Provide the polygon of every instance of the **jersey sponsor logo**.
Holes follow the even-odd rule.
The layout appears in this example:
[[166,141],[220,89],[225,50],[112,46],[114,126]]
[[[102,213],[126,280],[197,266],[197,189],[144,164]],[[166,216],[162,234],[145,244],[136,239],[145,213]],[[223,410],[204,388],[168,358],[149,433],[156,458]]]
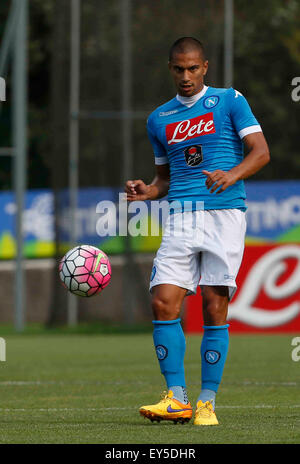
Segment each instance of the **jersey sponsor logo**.
[[210,364],[214,364],[218,362],[221,356],[221,355],[218,351],[212,350],[207,350],[205,353],[205,360]]
[[219,101],[219,97],[217,96],[210,96],[205,99],[203,103],[206,108],[211,108],[215,107],[218,103]]
[[202,147],[201,145],[193,145],[195,146],[190,146],[188,147],[184,150],[185,160],[188,166],[192,166],[191,167],[199,165],[203,160]]
[[211,112],[206,114],[198,116],[195,118],[189,119],[179,122],[171,123],[166,126],[166,137],[169,145],[181,142],[197,137],[201,136],[215,133],[215,128],[214,124],[213,113]]
[[168,350],[165,346],[161,345],[157,345],[156,348],[156,352],[158,360],[160,361],[164,360],[167,356],[168,354]]

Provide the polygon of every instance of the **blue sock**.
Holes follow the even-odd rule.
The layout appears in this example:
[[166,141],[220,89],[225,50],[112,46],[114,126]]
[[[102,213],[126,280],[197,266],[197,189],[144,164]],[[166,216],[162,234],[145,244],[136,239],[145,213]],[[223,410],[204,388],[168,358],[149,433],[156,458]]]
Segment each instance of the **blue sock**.
[[[221,381],[228,350],[229,342],[229,335],[228,330],[229,324],[221,326],[204,326],[204,333],[201,346],[201,354],[202,386],[202,390],[198,399],[202,401],[205,399],[205,401],[212,399],[214,406],[215,400],[215,394],[217,393],[219,385]],[[213,397],[209,398],[212,394],[211,392],[215,392]]]
[[172,386],[178,386],[186,388],[184,368],[184,359],[186,343],[185,342],[185,337],[180,323],[181,319],[175,319],[177,320],[165,321],[153,321],[154,326],[153,339],[157,356],[160,366],[161,373],[164,375],[168,389]]
[[188,404],[189,400],[188,399],[186,388],[181,386],[170,386],[169,389],[172,390],[173,394],[173,398],[177,399],[179,401],[184,404]]
[[216,392],[212,390],[206,389],[202,389],[199,396],[197,400],[197,402],[201,400],[204,404],[207,401],[211,401],[212,405],[213,405],[213,409],[215,409],[215,402]]

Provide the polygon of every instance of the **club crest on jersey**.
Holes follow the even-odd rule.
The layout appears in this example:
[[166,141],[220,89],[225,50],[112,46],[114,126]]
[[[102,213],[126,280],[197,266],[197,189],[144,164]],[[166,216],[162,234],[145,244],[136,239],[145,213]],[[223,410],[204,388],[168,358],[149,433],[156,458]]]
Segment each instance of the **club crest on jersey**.
[[166,127],[166,136],[168,144],[169,145],[186,141],[187,140],[201,136],[215,133],[215,128],[214,124],[213,113],[211,112],[203,115],[198,116],[194,118],[169,124]]
[[205,107],[209,109],[214,107],[218,104],[219,100],[219,97],[217,96],[210,96],[205,99],[203,103]]
[[192,166],[191,167],[199,165],[203,160],[202,150],[202,146],[200,145],[193,145],[195,146],[190,146],[188,147],[184,150],[185,160],[188,166]]

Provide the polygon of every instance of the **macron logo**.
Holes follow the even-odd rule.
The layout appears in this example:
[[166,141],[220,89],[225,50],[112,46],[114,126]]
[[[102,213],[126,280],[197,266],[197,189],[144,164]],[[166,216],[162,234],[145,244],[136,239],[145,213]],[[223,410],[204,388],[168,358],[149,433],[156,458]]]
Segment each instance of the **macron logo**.
[[242,96],[242,95],[239,91],[235,90],[235,98],[238,98],[238,96]]
[[213,117],[213,113],[211,112],[192,119],[186,120],[179,122],[173,123],[166,126],[166,137],[169,145],[181,142],[197,137],[204,135],[211,134],[215,133],[215,129]]

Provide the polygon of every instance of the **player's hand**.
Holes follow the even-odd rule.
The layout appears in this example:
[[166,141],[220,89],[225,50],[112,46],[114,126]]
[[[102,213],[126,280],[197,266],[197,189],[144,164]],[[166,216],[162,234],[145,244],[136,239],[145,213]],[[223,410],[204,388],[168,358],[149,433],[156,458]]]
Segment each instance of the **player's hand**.
[[207,177],[205,184],[210,193],[214,193],[219,194],[226,190],[230,186],[234,184],[238,179],[231,171],[227,171],[217,170],[210,172],[204,169],[203,172]]
[[127,201],[141,201],[148,200],[149,198],[149,186],[145,184],[142,180],[128,180],[125,185],[125,192],[127,195]]

